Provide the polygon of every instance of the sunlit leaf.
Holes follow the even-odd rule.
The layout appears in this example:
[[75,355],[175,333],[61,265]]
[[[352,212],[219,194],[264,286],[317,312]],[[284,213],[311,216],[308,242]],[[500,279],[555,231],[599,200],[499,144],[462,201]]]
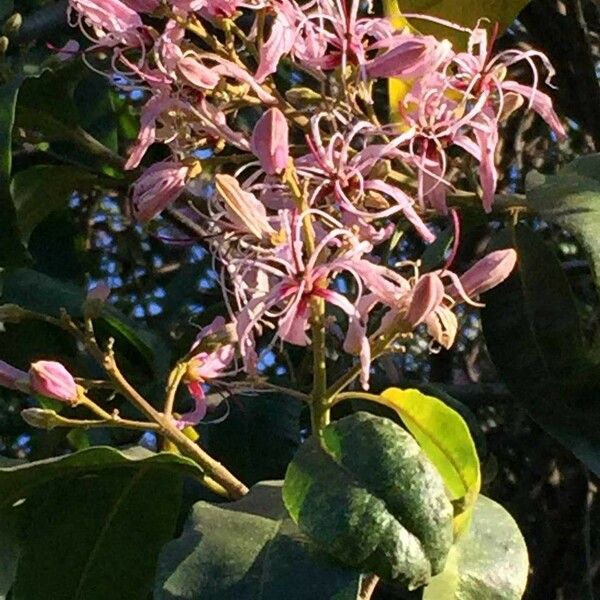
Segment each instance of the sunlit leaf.
[[426,395],[415,389],[402,390],[397,388],[391,388],[380,394],[386,405],[397,411],[404,423],[441,474],[452,496],[458,513],[455,524],[455,531],[461,532],[468,522],[470,509],[476,500],[481,486],[480,466],[476,448],[468,427],[463,418],[457,412],[435,397]]
[[471,526],[468,532],[460,538],[450,552],[445,570],[433,579],[423,592],[422,600],[520,600],[526,587],[529,566],[527,548],[519,528],[508,512],[501,506],[489,498],[480,495],[474,508]]

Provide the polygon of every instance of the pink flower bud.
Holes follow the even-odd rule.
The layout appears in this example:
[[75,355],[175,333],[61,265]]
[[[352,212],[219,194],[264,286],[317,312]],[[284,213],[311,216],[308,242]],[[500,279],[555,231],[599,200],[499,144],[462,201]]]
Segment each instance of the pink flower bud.
[[88,290],[86,297],[87,300],[96,300],[104,302],[109,298],[111,290],[110,286],[104,281],[101,281]]
[[431,36],[418,37],[407,34],[399,43],[383,54],[378,56],[368,63],[366,68],[368,76],[374,78],[397,77],[412,78],[420,76],[427,72],[435,70],[445,58],[451,54],[451,44],[447,40],[439,41]]
[[15,390],[27,391],[29,379],[29,374],[12,366],[5,362],[0,360],[0,386]]
[[420,278],[414,288],[412,297],[406,317],[406,320],[413,328],[424,322],[431,312],[441,305],[445,292],[443,283],[437,275],[429,273]]
[[145,222],[153,218],[174,201],[182,192],[185,186],[188,167],[173,161],[167,161],[154,164],[146,170],[133,186],[132,204],[134,218],[140,222]]
[[73,404],[76,403],[78,396],[77,385],[73,377],[61,363],[54,361],[38,361],[31,364],[29,372],[31,386],[31,390],[46,397]]
[[516,263],[517,255],[513,249],[505,249],[492,252],[480,260],[460,277],[460,282],[467,296],[476,296],[496,286],[506,279],[512,271]]
[[252,135],[251,142],[251,150],[259,159],[262,167],[267,174],[271,175],[281,173],[287,166],[289,154],[288,138],[289,134],[287,121],[283,113],[277,108],[271,108],[265,112],[257,122]]

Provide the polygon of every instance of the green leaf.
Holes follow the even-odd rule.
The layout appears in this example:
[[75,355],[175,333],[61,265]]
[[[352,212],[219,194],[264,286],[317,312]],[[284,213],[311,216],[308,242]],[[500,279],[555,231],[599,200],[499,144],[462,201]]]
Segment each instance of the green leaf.
[[66,207],[71,196],[75,191],[84,192],[90,189],[97,181],[97,177],[84,170],[75,167],[63,165],[37,165],[17,173],[13,178],[11,185],[12,196],[17,213],[17,217],[22,237],[26,242],[36,226],[44,220],[51,213]]
[[[14,303],[28,309],[56,317],[60,316],[60,308],[65,308],[69,314],[76,318],[82,317],[82,307],[86,294],[77,286],[60,281],[31,269],[17,269],[8,273],[4,278],[1,299],[2,303]],[[136,355],[131,362],[139,362],[139,356],[143,357],[148,368],[161,372],[168,360],[168,350],[163,342],[141,324],[135,322],[121,313],[109,304],[104,304],[100,318],[97,321],[97,333],[116,338],[115,349],[125,356],[127,347],[135,349]]]
[[442,571],[452,540],[452,509],[439,473],[410,435],[390,420],[360,411],[325,427],[322,443],[313,435],[300,449],[288,468],[283,489],[284,503],[299,526],[318,546],[345,565],[405,584],[412,589],[427,582],[432,574]]
[[527,179],[528,187],[526,202],[529,207],[545,220],[557,224],[575,236],[582,245],[590,261],[596,286],[600,291],[600,153],[578,158],[562,169],[557,175],[545,177],[539,174],[529,174]]
[[[500,32],[504,31],[516,18],[521,10],[528,4],[529,0],[488,0],[484,3],[480,0],[385,0],[386,14],[393,14],[393,6],[395,5],[404,13],[416,13],[447,20],[453,23],[471,28],[475,27],[481,19],[488,19],[481,24],[490,30],[498,22]],[[456,50],[467,49],[467,34],[436,23],[429,22],[425,20],[413,19],[410,24],[423,33],[434,35],[439,38],[445,38],[451,40]]]
[[179,511],[182,478],[187,475],[198,477],[203,475],[194,462],[177,455],[164,453],[156,454],[139,447],[122,452],[108,447],[96,447],[65,456],[0,468],[0,523],[8,522],[20,511],[21,552],[11,597],[15,600],[62,600],[145,599],[149,591],[157,554],[162,546],[172,535]]
[[514,246],[518,254],[518,268],[509,279],[484,295],[485,307],[482,311],[483,330],[491,356],[501,376],[517,400],[522,403],[534,419],[568,448],[594,472],[600,475],[600,432],[596,424],[600,421],[600,402],[597,369],[587,358],[577,309],[569,284],[559,262],[553,252],[538,235],[526,226],[519,224],[512,231],[511,238],[503,242]]
[[25,264],[27,255],[22,244],[10,190],[10,179],[12,167],[12,132],[14,123],[16,103],[21,79],[15,79],[0,86],[0,266],[19,266]]
[[0,512],[0,600],[5,600],[13,584],[21,551],[20,526],[21,511],[15,509],[9,513],[5,512]]
[[273,600],[280,597],[292,600],[357,600],[361,577],[359,573],[332,565],[327,559],[312,552],[305,538],[287,514],[281,500],[281,481],[257,483],[246,497],[234,503],[215,505],[205,502],[195,504],[181,537],[167,544],[160,554],[154,600]]
[[437,398],[426,395],[415,389],[402,390],[397,388],[389,388],[381,394],[385,404],[397,411],[407,428],[413,435],[425,453],[437,468],[450,492],[453,501],[461,504],[455,522],[455,530],[457,534],[465,528],[469,521],[470,509],[476,501],[481,485],[480,465],[475,444],[466,423],[459,413]]
[[529,566],[527,548],[517,524],[504,508],[492,500],[484,496],[479,496],[474,511],[470,529],[451,550],[444,572],[433,578],[430,584],[425,588],[422,600],[520,600],[526,587]]

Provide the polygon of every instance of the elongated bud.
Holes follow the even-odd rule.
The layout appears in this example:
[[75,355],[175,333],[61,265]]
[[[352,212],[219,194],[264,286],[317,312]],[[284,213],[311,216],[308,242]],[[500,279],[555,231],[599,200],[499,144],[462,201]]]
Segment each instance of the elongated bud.
[[417,36],[407,35],[400,43],[383,54],[375,58],[367,64],[366,68],[368,76],[374,78],[389,77],[393,76],[409,78],[417,77],[435,69],[451,52],[451,44],[447,40],[439,41],[431,36]]
[[50,430],[59,425],[60,419],[57,413],[53,410],[36,408],[29,408],[21,411],[21,416],[26,423],[33,427],[46,430]]
[[133,213],[136,220],[140,222],[145,222],[153,218],[173,202],[184,190],[188,171],[188,167],[179,163],[171,161],[166,161],[154,164],[146,170],[133,186],[132,203]]
[[17,12],[11,15],[5,22],[2,30],[5,35],[10,37],[10,36],[15,34],[19,31],[21,27],[23,22],[23,18],[21,14]]
[[438,276],[434,274],[427,274],[419,279],[414,289],[412,299],[407,313],[406,320],[411,326],[415,327],[424,322],[433,310],[440,306],[444,296],[444,285]]
[[9,41],[8,37],[4,36],[0,36],[0,56],[2,56],[7,52],[9,45]]
[[300,108],[304,108],[307,104],[318,105],[322,100],[321,94],[309,88],[303,87],[294,87],[287,91],[285,94],[286,99],[294,106]]
[[514,268],[517,258],[516,252],[512,249],[505,249],[492,252],[480,260],[459,278],[464,290],[468,296],[476,296],[498,285],[508,277]]
[[21,307],[15,304],[5,304],[0,306],[0,323],[18,323],[26,317],[27,311]]
[[277,108],[271,108],[265,112],[257,122],[252,135],[251,142],[251,150],[259,159],[262,167],[266,173],[270,175],[279,174],[286,168],[289,156],[289,142],[288,144],[289,131],[287,121],[283,113]]
[[231,221],[241,228],[249,231],[258,238],[269,237],[275,233],[269,222],[265,207],[254,195],[242,189],[236,179],[230,175],[222,174],[215,175],[215,183],[217,190],[226,203],[228,214]]
[[38,361],[31,364],[29,374],[30,378],[31,390],[43,396],[71,404],[76,404],[78,399],[78,392],[77,385],[73,377],[61,363],[54,361]]
[[19,391],[29,392],[29,374],[14,367],[5,362],[0,360],[0,386]]

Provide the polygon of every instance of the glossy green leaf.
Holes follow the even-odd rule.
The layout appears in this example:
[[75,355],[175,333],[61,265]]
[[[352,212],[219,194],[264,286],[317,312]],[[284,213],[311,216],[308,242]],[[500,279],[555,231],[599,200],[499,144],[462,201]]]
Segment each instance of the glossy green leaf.
[[163,544],[172,536],[179,512],[182,479],[185,475],[202,476],[194,462],[173,454],[155,454],[142,448],[135,448],[125,452],[106,447],[96,447],[66,456],[0,469],[0,514],[10,514],[17,507],[24,506],[26,514],[22,524],[21,554],[11,595],[14,600],[102,600],[106,599],[145,600],[151,588],[157,555]]
[[497,369],[515,397],[544,428],[568,448],[594,472],[600,474],[600,433],[597,424],[600,419],[600,399],[596,366],[587,359],[578,312],[569,284],[558,260],[550,247],[546,245],[540,236],[524,225],[517,225],[503,244],[513,245],[518,253],[518,268],[509,279],[484,295],[485,307],[482,311],[483,329],[489,351]]
[[281,499],[281,481],[257,483],[246,497],[234,503],[215,505],[202,501],[195,505],[180,538],[167,544],[160,555],[154,600],[274,600],[278,598],[289,600],[357,600],[361,577],[358,572],[335,566],[325,557],[314,554],[307,541],[289,517]]
[[452,509],[439,473],[410,435],[390,420],[359,411],[324,428],[322,448],[318,438],[313,437],[303,444],[288,468],[283,489],[284,503],[299,526],[317,545],[347,566],[374,573],[387,580],[394,580],[415,588],[427,582],[432,574],[442,570],[452,541]]
[[20,232],[24,240],[28,240],[35,227],[54,211],[65,208],[70,198],[75,191],[84,192],[90,189],[98,179],[95,175],[75,167],[63,165],[37,165],[21,171],[14,176],[11,185],[12,197],[16,209]]
[[485,496],[480,495],[474,508],[472,523],[468,533],[461,537],[450,552],[445,570],[433,579],[423,592],[422,600],[519,600],[523,595],[526,586],[529,566],[527,548],[519,528],[508,512],[501,506]]
[[526,202],[529,207],[545,220],[557,224],[575,236],[582,245],[589,258],[597,287],[600,291],[600,153],[578,158],[564,168],[556,175],[547,177],[540,174],[529,174],[527,179],[528,187]]
[[481,486],[480,466],[476,448],[468,427],[466,423],[459,413],[437,398],[426,395],[415,389],[402,390],[397,388],[390,388],[381,394],[385,404],[397,411],[407,428],[413,435],[423,450],[438,470],[450,492],[458,513],[455,528],[456,533],[462,531],[468,523],[470,513],[469,509],[475,502]]

